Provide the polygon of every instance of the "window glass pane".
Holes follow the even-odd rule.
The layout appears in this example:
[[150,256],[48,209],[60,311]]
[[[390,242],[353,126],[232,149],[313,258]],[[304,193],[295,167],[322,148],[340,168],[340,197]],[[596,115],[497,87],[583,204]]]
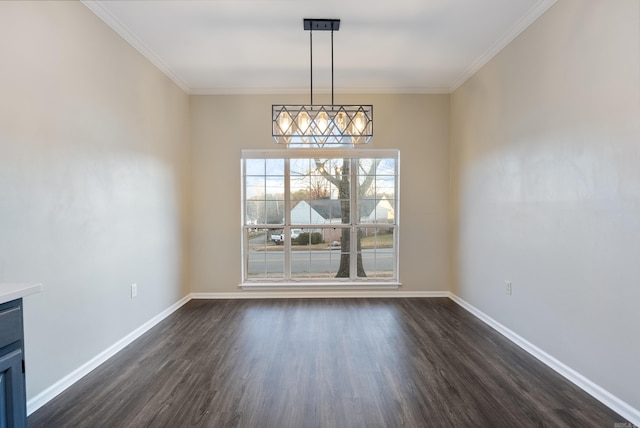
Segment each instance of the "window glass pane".
[[393,200],[390,200],[383,196],[381,199],[363,199],[359,201],[360,215],[360,224],[380,223],[391,224],[395,224],[395,204]]
[[311,212],[311,207],[308,202],[303,200],[296,202],[291,210],[291,225],[310,224]]
[[284,224],[285,213],[284,210],[284,177],[277,177],[271,176],[267,178],[265,190],[265,198],[266,224]]
[[360,247],[358,250],[358,264],[362,266],[362,270],[358,269],[357,277],[390,278],[395,276],[395,263],[394,258],[395,252],[394,227],[374,227],[372,228],[358,228],[358,234],[360,237]]
[[389,175],[393,176],[396,175],[396,159],[390,158],[379,158],[375,159],[363,158],[358,160],[358,175]]
[[[307,224],[320,225],[349,224],[349,205],[348,201],[340,201],[333,199],[323,199],[319,200],[298,201],[293,207],[291,211],[291,225],[302,225]],[[343,222],[342,213],[343,207],[345,216]]]
[[264,202],[265,208],[265,222],[262,224],[273,224],[284,225],[284,201],[273,201],[269,200]]
[[267,176],[265,183],[265,189],[266,199],[273,200],[284,200],[284,177],[274,176]]
[[266,175],[275,176],[284,176],[284,159],[265,159],[266,167]]
[[265,224],[265,218],[264,201],[251,200],[245,202],[245,225],[250,225]]
[[379,159],[372,159],[364,158],[358,160],[358,175],[375,175],[377,166],[382,161]]
[[332,279],[338,277],[341,267],[341,261],[345,265],[342,273],[346,273],[348,279],[349,266],[348,241],[347,250],[343,256],[341,249],[341,240],[343,231],[348,235],[349,228],[306,228],[302,229],[292,229],[291,264],[291,270],[292,278]]
[[304,200],[308,200],[309,198],[308,193],[310,185],[308,176],[304,174],[291,174],[290,185],[291,198],[295,201]]
[[375,193],[377,197],[385,196],[392,199],[394,198],[395,188],[395,177],[391,176],[377,176],[375,183]]
[[284,255],[283,246],[279,245],[272,241],[273,236],[280,234],[278,229],[257,229],[245,228],[246,255],[245,264],[245,273],[246,279],[280,279],[284,277]]
[[245,159],[245,175],[250,176],[261,176],[265,175],[265,159]]
[[373,223],[395,223],[395,159],[360,159],[358,163],[359,172],[358,179],[358,220],[360,224]]
[[371,216],[370,222],[375,223],[382,223],[395,224],[395,204],[393,200],[390,200],[385,197],[381,198],[383,199],[376,200],[376,206]]
[[381,159],[376,170],[376,174],[380,176],[383,175],[388,175],[395,176],[397,175],[396,166],[397,160],[390,158],[385,159]]
[[[291,199],[292,203],[291,220],[292,225],[316,224],[320,225],[349,223],[349,176],[342,174],[342,169],[346,163],[348,169],[350,159],[291,159]],[[340,201],[341,197],[344,203]]]
[[333,215],[335,212],[335,208],[339,203],[339,201],[326,198],[309,201],[311,208],[311,213],[310,224],[314,224],[323,225],[330,224],[334,221]]
[[310,159],[290,159],[290,173],[293,180],[297,176],[303,176],[307,175],[310,168]]
[[265,193],[265,177],[261,176],[248,176],[245,180],[245,198],[248,200],[264,199]]

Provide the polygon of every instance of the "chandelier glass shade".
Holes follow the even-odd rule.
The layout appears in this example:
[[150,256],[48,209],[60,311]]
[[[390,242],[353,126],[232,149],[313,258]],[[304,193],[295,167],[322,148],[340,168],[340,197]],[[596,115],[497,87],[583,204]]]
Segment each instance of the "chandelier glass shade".
[[369,142],[373,135],[373,105],[272,105],[272,135],[276,142],[282,144],[313,144],[317,146],[353,144],[364,144]]
[[[343,145],[367,144],[373,136],[373,105],[342,105],[334,104],[333,65],[333,33],[340,29],[340,19],[304,19],[304,29],[310,31],[311,83],[311,102],[307,105],[272,105],[272,135],[276,143],[290,145],[316,147]],[[325,31],[331,31],[331,104],[323,105],[313,103],[313,40],[312,35],[314,30]]]

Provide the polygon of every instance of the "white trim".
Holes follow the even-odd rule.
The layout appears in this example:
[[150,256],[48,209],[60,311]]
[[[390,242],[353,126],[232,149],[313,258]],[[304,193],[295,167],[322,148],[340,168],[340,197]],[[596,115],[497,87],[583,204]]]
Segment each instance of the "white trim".
[[241,159],[303,159],[319,157],[322,158],[352,158],[391,159],[399,160],[400,154],[400,149],[388,149],[354,148],[350,149],[346,148],[293,148],[281,149],[276,148],[272,149],[241,149]]
[[548,10],[557,0],[540,0],[494,44],[472,63],[452,84],[449,90],[449,94],[453,92],[491,60],[503,49],[508,45],[527,28]]
[[460,306],[477,317],[483,322],[496,330],[512,342],[549,367],[583,390],[626,419],[636,426],[640,426],[640,410],[636,409],[579,373],[517,334],[456,295],[449,292],[449,297]]
[[99,0],[79,0],[85,6],[142,55],[148,60],[179,87],[189,95],[191,92],[189,86],[175,73],[169,67],[159,56],[148,47],[130,30],[113,15],[108,10]]
[[265,282],[248,282],[237,285],[244,290],[288,290],[292,289],[303,290],[355,290],[388,289],[398,289],[402,284],[396,281],[386,282],[374,282],[364,281],[360,282],[346,281],[342,283],[330,282],[314,282],[292,281],[290,282],[275,282],[271,283]]
[[[284,182],[284,220],[282,224],[255,223],[242,225],[242,268],[242,282],[239,287],[246,290],[283,290],[297,288],[305,290],[373,289],[396,289],[402,285],[399,281],[399,249],[397,242],[399,227],[398,222],[384,223],[363,222],[361,218],[352,218],[350,223],[343,223],[339,225],[325,223],[309,224],[292,223],[290,194],[291,170],[291,159],[307,159],[316,158],[349,160],[350,180],[349,202],[352,206],[352,212],[359,212],[357,194],[358,175],[357,160],[362,159],[390,159],[394,161],[394,194],[399,194],[399,167],[400,149],[346,149],[342,148],[332,149],[316,148],[301,149],[295,148],[286,150],[276,149],[241,149],[242,188],[241,211],[244,223],[247,204],[246,184],[247,180],[246,161],[250,159],[271,159],[284,160],[283,178]],[[356,278],[357,263],[356,257],[350,258],[348,281],[331,280],[325,277],[293,278],[291,269],[292,261],[292,252],[290,236],[291,228],[312,229],[324,229],[329,227],[338,228],[350,233],[350,243],[349,254],[357,254],[357,241],[356,236],[359,228],[371,228],[382,227],[393,229],[394,245],[392,249],[393,263],[393,274],[389,277],[368,278],[364,279]],[[283,261],[284,270],[279,278],[267,278],[261,274],[259,278],[248,278],[249,255],[246,230],[255,229],[270,229],[274,227],[281,228],[284,236]],[[395,212],[394,220],[398,219],[400,202],[397,196],[393,200]]]
[[446,291],[386,291],[364,290],[357,291],[343,290],[328,291],[314,290],[307,291],[302,290],[277,292],[278,291],[250,291],[230,293],[192,293],[190,298],[195,299],[267,299],[280,298],[284,299],[297,298],[423,298],[450,297],[450,293]]
[[137,339],[165,318],[191,300],[191,295],[187,295],[115,343],[43,391],[27,401],[27,415],[30,415],[93,370]]
[[[309,96],[309,87],[280,87],[270,86],[268,87],[225,87],[203,88],[194,88],[188,94],[195,95],[300,95]],[[343,94],[358,95],[366,95],[407,94],[412,95],[419,94],[448,94],[451,92],[450,87],[425,86],[405,87],[401,86],[383,87],[375,87],[343,87],[337,88],[339,91],[336,96]],[[314,94],[331,94],[331,88],[314,88]]]

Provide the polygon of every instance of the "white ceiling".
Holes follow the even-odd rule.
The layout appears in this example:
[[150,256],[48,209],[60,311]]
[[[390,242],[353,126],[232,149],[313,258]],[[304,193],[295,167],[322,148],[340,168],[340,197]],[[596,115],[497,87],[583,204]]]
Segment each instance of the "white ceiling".
[[[97,1],[85,0],[84,4],[130,43],[187,92],[193,94],[274,93],[308,93],[310,87],[309,32],[303,30],[303,18],[341,18],[341,29],[334,34],[335,93],[447,93],[454,90],[549,8],[556,0],[195,0],[143,0]],[[331,84],[330,32],[313,32],[314,68],[314,92],[329,92]]]

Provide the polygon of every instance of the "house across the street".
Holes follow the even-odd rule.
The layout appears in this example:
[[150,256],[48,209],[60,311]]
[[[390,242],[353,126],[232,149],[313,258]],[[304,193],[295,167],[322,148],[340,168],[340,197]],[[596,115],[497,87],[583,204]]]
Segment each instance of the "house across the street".
[[[342,212],[340,200],[325,198],[298,202],[291,210],[291,224],[336,225],[342,224]],[[360,224],[369,224],[373,223],[378,224],[392,223],[394,218],[395,212],[393,204],[384,196],[378,199],[364,199],[360,200],[358,205]],[[341,231],[339,228],[328,228],[322,227],[311,231],[321,233],[323,237],[323,242],[330,242],[340,239]]]

